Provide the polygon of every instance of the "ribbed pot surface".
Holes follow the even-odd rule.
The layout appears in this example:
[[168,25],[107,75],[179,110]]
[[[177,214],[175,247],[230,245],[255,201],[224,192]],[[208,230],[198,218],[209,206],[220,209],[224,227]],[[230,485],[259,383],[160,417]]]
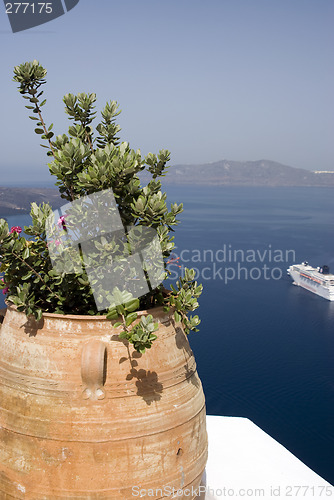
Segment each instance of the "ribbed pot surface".
[[184,498],[194,498],[193,492],[199,486],[207,458],[207,438],[205,422],[205,401],[193,354],[180,324],[175,324],[171,315],[158,308],[147,311],[159,322],[158,338],[142,356],[118,337],[121,327],[116,330],[104,316],[77,316],[45,314],[40,322],[30,321],[13,306],[8,306],[0,333],[0,499],[50,500],[61,499],[128,499],[144,496],[148,498],[171,498],[172,489],[184,491]]

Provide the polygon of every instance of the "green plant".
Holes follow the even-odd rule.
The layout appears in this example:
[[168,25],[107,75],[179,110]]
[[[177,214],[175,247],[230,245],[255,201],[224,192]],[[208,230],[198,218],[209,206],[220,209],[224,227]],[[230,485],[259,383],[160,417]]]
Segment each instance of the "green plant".
[[[51,174],[56,177],[56,185],[59,189],[61,197],[75,207],[75,201],[104,190],[112,189],[124,231],[113,235],[107,234],[95,239],[88,258],[82,267],[82,253],[79,269],[74,267],[71,272],[64,272],[53,266],[50,256],[50,245],[57,247],[64,244],[62,238],[71,226],[74,231],[78,228],[73,224],[75,208],[70,209],[68,219],[61,217],[57,222],[61,232],[57,240],[48,241],[45,227],[53,213],[50,204],[31,204],[31,225],[24,228],[25,237],[21,233],[21,228],[9,229],[6,220],[0,219],[0,240],[1,270],[4,274],[1,286],[8,300],[16,305],[19,310],[38,319],[46,312],[96,315],[105,313],[109,319],[120,318],[116,325],[123,325],[121,336],[131,342],[138,351],[143,352],[150,347],[155,338],[154,332],[157,328],[150,315],[138,317],[137,311],[160,305],[174,309],[175,320],[182,322],[186,332],[196,331],[200,321],[197,316],[188,317],[188,313],[199,307],[197,301],[203,286],[197,284],[193,270],[186,270],[184,278],[179,279],[171,291],[167,291],[162,284],[150,289],[138,299],[116,287],[112,290],[99,290],[108,297],[108,306],[103,312],[97,308],[87,270],[95,261],[107,262],[111,251],[128,252],[128,241],[125,236],[131,236],[135,246],[143,235],[135,235],[141,228],[150,228],[156,232],[163,257],[164,279],[168,276],[167,262],[174,247],[173,227],[179,223],[177,217],[183,210],[182,204],[172,203],[169,211],[166,202],[166,194],[161,191],[160,177],[164,176],[170,156],[169,150],[161,150],[158,155],[150,153],[143,159],[140,150],[133,151],[127,142],[120,142],[118,135],[121,129],[115,121],[120,112],[115,101],[108,102],[101,113],[101,120],[94,129],[96,95],[92,93],[66,94],[63,99],[66,113],[73,122],[65,134],[54,136],[52,123],[48,127],[41,112],[47,100],[42,98],[47,71],[36,60],[14,67],[14,81],[19,84],[19,91],[27,103],[26,108],[31,111],[30,119],[35,122],[35,131],[41,138],[51,160],[48,165]],[[143,187],[138,174],[146,169],[153,178]],[[99,210],[91,204],[87,209],[91,218],[98,221]],[[153,260],[145,270],[147,281],[149,271],[155,268]],[[62,257],[74,252],[73,248],[65,248]],[[116,207],[109,206],[105,208],[111,217]],[[83,221],[80,229],[88,231]],[[124,263],[124,257],[119,263],[120,269]]]

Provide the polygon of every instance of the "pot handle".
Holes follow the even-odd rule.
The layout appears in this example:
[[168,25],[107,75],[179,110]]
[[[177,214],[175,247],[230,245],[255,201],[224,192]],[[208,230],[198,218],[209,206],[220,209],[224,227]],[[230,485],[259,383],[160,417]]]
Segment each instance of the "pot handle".
[[105,343],[97,339],[92,339],[83,346],[81,361],[81,376],[83,384],[85,387],[83,393],[83,399],[100,400],[105,398],[105,391],[103,387],[105,382],[107,363],[107,347]]

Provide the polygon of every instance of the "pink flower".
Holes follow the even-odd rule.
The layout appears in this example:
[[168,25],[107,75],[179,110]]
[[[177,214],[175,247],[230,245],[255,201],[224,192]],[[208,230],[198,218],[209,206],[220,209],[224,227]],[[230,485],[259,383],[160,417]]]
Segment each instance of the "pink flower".
[[171,254],[170,259],[165,263],[168,264],[174,265],[180,268],[182,267],[178,262],[180,258],[173,254]]
[[51,247],[54,243],[57,247],[58,246],[61,244],[61,240],[57,239],[55,240],[50,240],[46,245],[48,249],[51,244]]
[[[4,287],[2,291],[3,295],[6,295],[8,293],[9,289],[9,287]],[[4,282],[4,278],[0,278],[2,279],[0,280]]]
[[65,219],[67,216],[68,215],[63,215],[58,219],[57,224],[59,228],[63,228],[66,229]]
[[16,232],[18,234],[20,234],[22,232],[22,228],[19,226],[13,226],[10,231],[10,234]]

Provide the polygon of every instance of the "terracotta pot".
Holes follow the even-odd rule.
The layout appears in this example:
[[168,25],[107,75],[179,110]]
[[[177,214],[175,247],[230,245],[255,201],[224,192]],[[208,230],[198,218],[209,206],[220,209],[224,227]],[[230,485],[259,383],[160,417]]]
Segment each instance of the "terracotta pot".
[[14,498],[27,500],[64,499],[129,499],[139,497],[140,489],[145,490],[148,498],[171,498],[169,491],[182,489],[189,498],[194,498],[187,489],[198,487],[207,459],[207,438],[205,422],[205,401],[193,354],[185,334],[179,324],[175,325],[171,315],[158,308],[145,312],[152,314],[159,323],[158,339],[154,342],[152,348],[141,355],[115,334],[116,330],[104,316],[78,316],[45,314],[40,322],[30,321],[13,306],[8,306],[0,334],[0,499]]

